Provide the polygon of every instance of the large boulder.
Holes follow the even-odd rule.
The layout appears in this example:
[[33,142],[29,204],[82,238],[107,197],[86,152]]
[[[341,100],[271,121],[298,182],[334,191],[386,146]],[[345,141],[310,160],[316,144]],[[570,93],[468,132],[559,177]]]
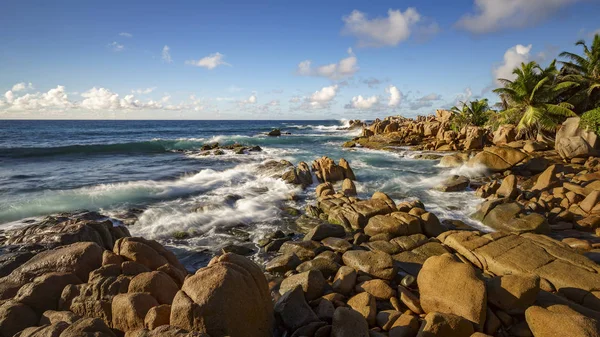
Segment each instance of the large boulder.
[[464,146],[464,150],[470,150],[481,149],[484,147],[484,143],[486,132],[485,130],[479,127],[475,126],[469,126],[466,130],[466,138]]
[[373,236],[383,234],[387,234],[392,237],[404,236],[421,233],[421,225],[418,217],[404,212],[394,212],[387,215],[377,215],[369,219],[366,227],[364,229],[366,235]]
[[129,293],[125,294],[120,294],[114,297],[112,303],[112,327],[123,332],[144,328],[144,323],[146,315],[151,308],[159,305],[159,304],[154,297],[147,293]]
[[555,146],[556,150],[561,157],[565,159],[581,158],[585,158],[596,154],[596,152],[584,138],[580,136],[574,136],[572,137],[566,137],[558,139]]
[[456,315],[437,312],[431,312],[426,315],[417,336],[418,337],[470,337],[475,333],[472,323],[462,317]]
[[13,297],[22,286],[32,281],[39,276],[49,273],[55,272],[62,273],[72,273],[81,281],[87,281],[89,273],[100,266],[102,261],[102,248],[95,243],[87,242],[82,242],[39,253],[24,264],[14,270],[7,276],[0,279],[0,299],[7,299]]
[[114,253],[123,257],[128,260],[136,262],[145,266],[151,270],[159,270],[162,266],[169,265],[174,269],[185,274],[187,273],[186,269],[178,260],[173,253],[154,240],[149,240],[138,237],[130,237],[117,240],[114,247]]
[[421,306],[425,312],[441,312],[461,316],[482,327],[485,322],[487,306],[486,287],[478,272],[469,264],[465,264],[452,255],[444,254],[444,255],[431,257],[425,262],[418,276],[417,281],[420,292],[420,298]]
[[441,184],[435,187],[436,190],[443,192],[456,192],[463,191],[469,186],[470,182],[469,178],[463,176],[453,175],[444,180]]
[[160,271],[152,271],[139,274],[132,278],[129,284],[128,291],[129,293],[142,292],[148,293],[154,297],[160,304],[171,304],[175,295],[179,289],[177,285],[170,276]]
[[550,233],[550,227],[546,218],[542,215],[537,213],[525,214],[522,213],[523,209],[521,205],[515,202],[494,205],[495,200],[483,202],[478,212],[490,205],[490,208],[482,219],[477,217],[483,215],[477,212],[474,217],[481,221],[487,226],[496,230],[513,233],[521,233],[532,232],[542,234],[546,234]]
[[584,316],[572,310],[561,310],[556,312],[537,306],[531,306],[526,310],[525,315],[527,323],[533,334],[536,337],[570,336],[585,337],[596,337],[600,336],[600,323],[598,320]]
[[114,242],[119,238],[129,236],[129,232],[126,227],[114,226],[111,220],[100,221],[80,219],[76,218],[70,219],[69,218],[61,219],[49,217],[46,221],[42,221],[39,223],[7,231],[4,234],[6,237],[5,245],[20,244],[47,244],[61,246],[67,245],[79,242],[93,242],[107,249],[113,249]]
[[468,161],[468,166],[473,167],[484,167],[492,171],[504,171],[510,169],[514,166],[525,161],[529,157],[524,152],[505,146],[501,147],[495,146],[487,147]]
[[323,292],[327,284],[327,283],[321,271],[317,270],[309,270],[289,277],[282,281],[279,292],[282,295],[300,285],[304,292],[307,300],[314,300],[323,295]]
[[556,134],[555,147],[558,153],[565,159],[570,159],[580,157],[587,157],[591,155],[595,155],[600,144],[598,137],[593,131],[588,131],[580,127],[580,117],[573,117],[566,120]]
[[493,134],[493,141],[494,145],[502,145],[510,143],[514,141],[517,135],[516,127],[510,124],[506,124],[499,127]]
[[0,337],[11,337],[20,331],[26,328],[37,324],[39,320],[37,315],[31,308],[26,305],[12,301],[8,301],[0,305]]
[[334,312],[330,337],[369,337],[369,327],[365,318],[358,312],[352,309],[343,307],[338,307]]
[[507,275],[491,278],[487,283],[487,294],[489,303],[492,303],[494,306],[512,314],[523,314],[527,308],[533,304],[537,297],[540,287],[540,278],[535,275]]
[[319,319],[307,303],[303,292],[301,286],[296,286],[296,287],[286,292],[279,298],[275,304],[274,309],[275,312],[284,325],[291,330],[295,330],[310,323],[319,321]]
[[319,182],[333,182],[340,181],[344,180],[345,176],[345,169],[334,162],[331,158],[325,156],[318,159],[313,162],[312,167]]
[[356,251],[349,251],[343,254],[342,258],[345,265],[353,268],[357,271],[360,271],[374,277],[389,280],[394,278],[396,274],[396,269],[394,265],[392,257],[388,254],[381,252],[375,252],[354,250]]
[[171,311],[170,324],[188,330],[194,330],[204,332],[213,337],[225,336],[238,337],[264,337],[271,336],[271,330],[273,322],[273,306],[264,274],[258,266],[249,260],[239,255],[228,253],[213,259],[206,268],[202,268],[185,280],[182,288],[174,298]]

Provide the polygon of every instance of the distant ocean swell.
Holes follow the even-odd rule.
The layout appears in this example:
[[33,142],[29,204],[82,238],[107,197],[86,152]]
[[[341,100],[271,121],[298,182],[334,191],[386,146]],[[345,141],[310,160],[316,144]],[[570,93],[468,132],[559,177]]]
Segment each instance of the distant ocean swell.
[[228,136],[216,136],[206,139],[178,139],[172,140],[158,139],[147,141],[118,143],[110,144],[92,144],[86,145],[80,144],[55,147],[34,147],[12,148],[0,148],[0,158],[25,158],[66,155],[122,154],[144,154],[200,150],[203,145],[219,142],[222,145],[229,145],[234,143],[238,143],[245,146],[277,144],[312,143],[321,142],[316,137],[326,137],[340,141],[344,140],[348,136],[344,135],[339,135],[331,136],[319,134],[304,134],[302,135],[285,135],[278,138],[261,135],[253,136],[234,135]]

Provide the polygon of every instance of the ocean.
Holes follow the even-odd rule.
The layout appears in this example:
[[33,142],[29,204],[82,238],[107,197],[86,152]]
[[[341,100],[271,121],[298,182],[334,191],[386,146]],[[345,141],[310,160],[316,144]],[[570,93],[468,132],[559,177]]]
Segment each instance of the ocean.
[[[359,134],[361,130],[345,130],[346,121],[331,120],[321,121],[57,121],[1,120],[0,125],[0,228],[11,228],[24,225],[34,219],[57,213],[87,210],[115,216],[133,209],[139,214],[138,220],[128,227],[132,234],[158,240],[168,245],[194,251],[215,251],[228,244],[255,242],[263,235],[278,229],[294,229],[289,214],[290,207],[301,210],[308,204],[315,202],[315,184],[305,190],[271,177],[259,164],[269,160],[288,160],[295,165],[302,160],[310,165],[313,160],[326,155],[337,161],[342,157],[348,160],[358,179],[356,183],[360,198],[369,198],[374,191],[383,191],[397,201],[419,199],[441,219],[460,219],[476,227],[481,225],[469,218],[479,201],[473,192],[443,193],[431,189],[449,175],[459,173],[463,175],[478,174],[466,168],[453,169],[438,167],[439,160],[414,159],[418,153],[401,147],[394,152],[342,147],[343,143]],[[200,155],[200,146],[215,142],[224,145],[236,143],[261,147],[263,151],[238,154],[226,150],[224,155]],[[270,138],[264,134],[275,127],[290,134]],[[181,232],[189,233],[189,237],[182,241],[174,237]],[[289,200],[292,194],[296,195],[296,200]]]

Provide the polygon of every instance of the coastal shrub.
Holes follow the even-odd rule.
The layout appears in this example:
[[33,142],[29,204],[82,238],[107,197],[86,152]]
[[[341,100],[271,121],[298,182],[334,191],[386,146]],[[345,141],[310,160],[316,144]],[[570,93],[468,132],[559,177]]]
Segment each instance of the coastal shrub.
[[598,109],[591,110],[584,113],[581,117],[580,124],[581,126],[586,128],[591,131],[593,131],[597,134],[600,135],[600,108],[596,108]]

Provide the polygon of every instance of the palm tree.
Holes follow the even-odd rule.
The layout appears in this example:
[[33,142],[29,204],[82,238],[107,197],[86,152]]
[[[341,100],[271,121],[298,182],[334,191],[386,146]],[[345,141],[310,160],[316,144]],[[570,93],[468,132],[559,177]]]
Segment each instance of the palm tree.
[[522,63],[520,68],[513,69],[513,73],[517,77],[513,80],[499,79],[505,86],[494,90],[499,95],[507,108],[501,113],[507,120],[516,122],[520,134],[525,135],[529,138],[534,138],[541,131],[555,131],[559,123],[566,117],[575,116],[572,104],[564,102],[558,103],[560,95],[577,84],[570,81],[557,82],[558,71],[554,60],[547,68],[541,68],[536,62]]
[[587,46],[584,40],[577,41],[576,45],[583,47],[583,55],[567,52],[562,52],[559,56],[571,61],[561,62],[563,66],[561,70],[562,74],[562,80],[578,83],[574,94],[568,101],[576,106],[578,112],[582,113],[586,111],[600,107],[600,34],[595,34],[591,47]]
[[453,112],[452,123],[459,130],[468,125],[483,126],[489,119],[491,108],[490,110],[488,99],[482,99],[478,100],[468,102],[460,102],[461,109],[454,105],[449,111]]

